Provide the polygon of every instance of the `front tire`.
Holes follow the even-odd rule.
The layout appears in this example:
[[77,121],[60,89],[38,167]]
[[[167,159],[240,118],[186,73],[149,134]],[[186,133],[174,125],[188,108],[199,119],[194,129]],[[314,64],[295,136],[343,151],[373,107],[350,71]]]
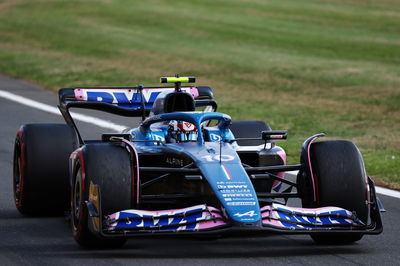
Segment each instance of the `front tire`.
[[85,202],[89,199],[89,187],[92,182],[100,188],[101,202],[101,212],[103,217],[121,210],[129,209],[135,205],[133,196],[136,192],[132,189],[132,162],[127,150],[118,144],[107,143],[87,144],[77,151],[79,159],[76,163],[72,182],[71,195],[71,215],[73,235],[78,244],[87,248],[116,248],[120,247],[126,242],[125,238],[104,239],[90,231],[88,224],[89,221],[88,212]]
[[[310,151],[312,169],[317,180],[317,198],[316,207],[334,206],[343,208],[356,213],[357,217],[367,225],[369,211],[367,197],[367,183],[364,165],[362,157],[358,149],[353,143],[346,141],[324,141],[311,144]],[[363,233],[352,233],[338,233],[334,234],[320,233],[315,233],[311,234],[312,239],[317,243],[328,244],[342,244],[351,243],[359,240],[363,237]]]

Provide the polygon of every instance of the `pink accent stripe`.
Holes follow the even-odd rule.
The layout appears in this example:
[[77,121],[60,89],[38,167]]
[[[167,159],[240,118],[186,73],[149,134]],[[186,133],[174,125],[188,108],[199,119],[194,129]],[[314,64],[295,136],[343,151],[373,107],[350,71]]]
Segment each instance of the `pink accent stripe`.
[[[286,154],[284,150],[281,150],[277,152],[278,156],[281,158],[284,163],[285,164],[286,164],[286,160],[287,158]],[[278,180],[274,180],[273,183],[272,188],[274,189],[278,187],[282,182]],[[285,176],[285,172],[278,172],[277,175],[278,176],[283,179]]]
[[119,212],[114,213],[108,216],[111,217],[121,212],[136,213],[146,214],[144,215],[158,216],[177,212],[181,212],[190,211],[196,209],[200,209],[203,211],[201,212],[206,212],[218,218],[224,218],[222,215],[222,211],[216,208],[209,206],[202,204],[204,205],[196,205],[189,207],[177,209],[156,210],[153,211],[149,210],[131,209],[123,210]]
[[[138,213],[146,215],[157,216],[174,213],[179,212],[183,212],[190,211],[196,209],[200,209],[204,212],[206,211],[207,207],[206,205],[196,205],[190,207],[178,209],[155,210],[149,210],[131,209],[123,210],[119,212],[113,213],[116,214],[117,214],[121,212],[134,213]],[[215,208],[216,211],[221,212],[220,210],[216,209]],[[211,208],[209,207],[208,207],[209,209]]]
[[[272,188],[275,189],[279,186],[282,182],[278,180],[274,180],[273,183]],[[279,178],[284,178],[285,173],[284,172],[281,172],[277,173],[277,176],[281,177]]]
[[117,219],[117,214],[119,213],[114,213],[110,215],[107,217],[110,219]]
[[232,177],[227,168],[225,165],[222,165],[222,168],[228,180],[232,180]]
[[311,144],[319,137],[316,137],[312,139],[307,148],[308,161],[310,169],[310,172],[312,180],[314,193],[314,201],[317,202],[317,187],[316,180],[315,180],[312,168],[310,154],[310,150]]
[[272,225],[273,226],[280,227],[284,227],[281,222],[280,222],[276,220],[270,219],[272,220],[264,220],[263,219],[262,224]]
[[84,97],[84,90],[82,89],[74,89],[74,92],[76,100],[80,101],[84,101],[85,100]]
[[[317,213],[325,212],[329,211],[344,210],[350,214],[352,214],[353,213],[345,209],[338,207],[331,206],[315,208],[309,208],[291,207],[279,204],[273,204],[272,208],[281,208],[286,210],[295,211],[307,214],[312,213],[312,214]],[[264,211],[270,211],[272,206],[268,205],[263,207],[259,210]],[[264,213],[263,216],[261,217],[264,217]]]
[[199,97],[199,93],[197,88],[195,87],[191,87],[190,90],[190,92],[195,99]]
[[282,151],[278,151],[277,153],[283,161],[285,165],[286,163],[286,154],[284,150],[280,150]]
[[[138,154],[135,148],[132,144],[132,143],[127,140],[123,139],[122,141],[126,144],[130,146],[134,152],[135,153],[136,161],[137,176],[136,185],[136,200],[137,206],[139,203],[139,198],[140,184],[140,180],[139,167]],[[133,182],[132,187],[134,184]]]
[[200,230],[203,229],[207,229],[220,226],[228,224],[226,222],[219,220],[215,221],[209,220],[211,221],[201,222],[198,229]]
[[[26,163],[25,154],[25,145],[23,141],[23,126],[21,126],[17,133],[20,145],[20,166],[18,167],[23,168],[24,168]],[[18,208],[21,208],[23,205],[23,194],[24,186],[25,174],[23,170],[21,171],[20,169],[20,174],[19,191],[20,189],[19,197],[17,205]]]

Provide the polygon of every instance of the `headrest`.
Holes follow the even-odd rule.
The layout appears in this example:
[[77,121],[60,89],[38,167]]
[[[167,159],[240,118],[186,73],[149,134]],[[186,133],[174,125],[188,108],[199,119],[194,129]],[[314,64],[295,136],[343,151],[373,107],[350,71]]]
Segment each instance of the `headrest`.
[[164,101],[164,112],[167,113],[175,112],[188,111],[195,111],[195,101],[192,95],[188,93],[182,92],[174,92],[166,95]]

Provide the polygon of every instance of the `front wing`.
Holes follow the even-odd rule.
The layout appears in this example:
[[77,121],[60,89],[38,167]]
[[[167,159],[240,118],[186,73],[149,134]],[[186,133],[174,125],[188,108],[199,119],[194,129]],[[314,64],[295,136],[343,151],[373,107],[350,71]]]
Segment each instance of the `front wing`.
[[[306,208],[296,208],[274,203],[260,208],[262,217],[257,223],[238,223],[229,218],[225,211],[205,204],[179,209],[153,211],[133,209],[120,211],[104,217],[100,213],[100,192],[96,184],[91,184],[89,199],[86,203],[89,215],[89,227],[91,231],[100,237],[104,238],[157,235],[191,235],[195,234],[238,235],[246,234],[264,235],[270,233],[308,234],[317,232],[330,233],[337,233],[342,232],[351,233],[378,234],[382,232],[382,224],[377,200],[372,180],[370,180],[371,193],[370,212],[370,224],[365,224],[357,218],[356,214],[339,207],[324,207],[312,209]],[[255,215],[250,212],[235,215]]]

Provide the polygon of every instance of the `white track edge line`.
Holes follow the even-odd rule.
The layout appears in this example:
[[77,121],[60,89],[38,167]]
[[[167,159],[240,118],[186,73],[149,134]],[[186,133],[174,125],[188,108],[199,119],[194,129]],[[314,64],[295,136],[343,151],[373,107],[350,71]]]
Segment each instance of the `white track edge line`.
[[[0,90],[0,97],[28,106],[34,108],[50,113],[62,116],[58,108],[29,99],[9,92]],[[110,121],[105,120],[94,117],[73,112],[71,112],[71,115],[74,119],[101,127],[101,128],[110,129],[119,132],[127,128],[127,126],[121,125],[116,124]]]
[[[0,90],[0,97],[37,109],[50,113],[58,115],[61,115],[59,109],[52,106],[35,101],[6,91]],[[95,125],[103,128],[110,129],[116,131],[121,131],[127,128],[127,126],[119,125],[112,122],[94,117],[73,112],[71,112],[72,117],[77,120]],[[376,193],[397,198],[400,198],[400,192],[393,190],[376,186]],[[297,175],[298,171],[288,171],[287,174]]]
[[393,197],[398,198],[400,198],[400,192],[398,191],[393,190],[377,186],[375,187],[376,193],[384,195]]

